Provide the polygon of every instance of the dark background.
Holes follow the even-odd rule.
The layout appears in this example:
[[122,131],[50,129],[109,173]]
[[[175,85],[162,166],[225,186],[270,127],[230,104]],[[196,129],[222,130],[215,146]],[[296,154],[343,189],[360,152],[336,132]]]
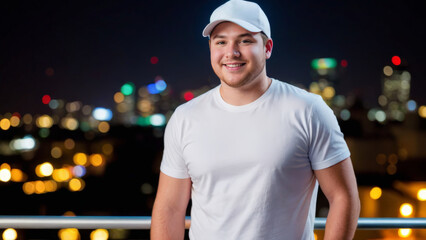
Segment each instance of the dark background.
[[[117,92],[122,84],[129,81],[134,82],[137,87],[153,82],[156,76],[161,76],[176,92],[219,84],[210,66],[207,38],[203,38],[201,33],[212,11],[225,1],[200,1],[129,0],[123,1],[0,1],[0,112],[41,113],[49,110],[40,103],[43,94],[49,94],[54,98],[70,101],[80,100],[85,104],[111,108],[113,104],[112,95]],[[348,61],[348,67],[337,92],[345,95],[356,92],[362,96],[368,106],[375,106],[381,91],[380,80],[384,66],[391,64],[391,57],[398,54],[407,65],[412,77],[411,98],[422,104],[426,104],[425,83],[425,61],[426,20],[421,1],[311,1],[288,1],[266,0],[259,3],[269,18],[274,46],[272,57],[267,64],[268,75],[281,80],[308,86],[311,81],[310,61],[315,58],[330,57]],[[151,64],[150,60],[155,55],[160,61],[156,64]]]

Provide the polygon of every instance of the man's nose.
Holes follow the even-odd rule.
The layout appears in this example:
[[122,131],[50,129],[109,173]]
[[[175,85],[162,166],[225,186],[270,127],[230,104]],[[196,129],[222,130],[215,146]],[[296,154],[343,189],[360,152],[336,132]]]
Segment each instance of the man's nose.
[[231,45],[227,50],[227,57],[230,58],[237,57],[237,58],[241,56],[241,54],[237,46],[233,45]]

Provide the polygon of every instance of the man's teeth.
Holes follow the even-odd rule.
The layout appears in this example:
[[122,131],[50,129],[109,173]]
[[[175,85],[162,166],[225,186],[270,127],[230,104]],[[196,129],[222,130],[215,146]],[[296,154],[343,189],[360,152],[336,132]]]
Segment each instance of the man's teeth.
[[225,66],[232,67],[238,67],[244,65],[242,63],[240,64],[228,64]]

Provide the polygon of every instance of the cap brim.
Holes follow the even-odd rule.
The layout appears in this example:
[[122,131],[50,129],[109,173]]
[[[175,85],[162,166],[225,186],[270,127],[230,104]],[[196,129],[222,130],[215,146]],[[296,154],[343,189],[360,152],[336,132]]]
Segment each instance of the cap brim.
[[204,29],[202,33],[203,37],[209,37],[213,29],[219,24],[223,22],[232,22],[238,25],[251,32],[261,32],[261,29],[260,29],[253,25],[245,21],[244,21],[237,19],[219,19],[208,24]]

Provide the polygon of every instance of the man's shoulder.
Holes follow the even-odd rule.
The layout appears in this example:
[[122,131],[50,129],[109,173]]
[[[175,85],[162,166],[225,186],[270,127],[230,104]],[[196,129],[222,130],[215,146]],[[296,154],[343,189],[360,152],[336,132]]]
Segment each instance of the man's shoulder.
[[319,95],[309,92],[305,89],[301,87],[282,81],[276,79],[274,80],[278,83],[275,85],[277,85],[276,89],[280,96],[284,98],[287,101],[303,102],[309,104],[310,104],[316,101],[322,100],[322,99]]

